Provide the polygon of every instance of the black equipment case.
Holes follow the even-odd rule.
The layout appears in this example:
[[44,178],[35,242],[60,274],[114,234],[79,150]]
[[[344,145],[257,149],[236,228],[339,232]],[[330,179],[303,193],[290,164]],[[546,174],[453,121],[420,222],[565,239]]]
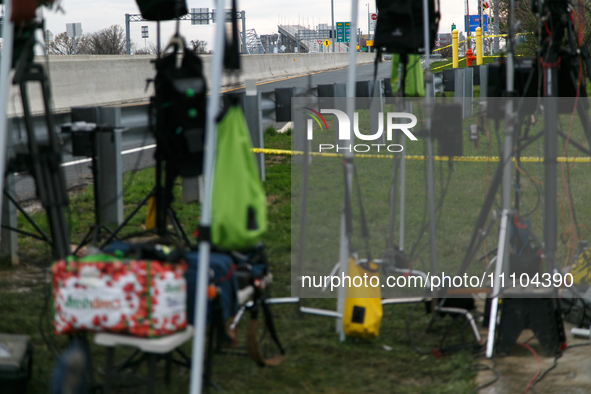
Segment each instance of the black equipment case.
[[0,334],[0,394],[19,394],[26,393],[26,389],[28,381],[31,375],[33,347],[28,336],[22,335]]

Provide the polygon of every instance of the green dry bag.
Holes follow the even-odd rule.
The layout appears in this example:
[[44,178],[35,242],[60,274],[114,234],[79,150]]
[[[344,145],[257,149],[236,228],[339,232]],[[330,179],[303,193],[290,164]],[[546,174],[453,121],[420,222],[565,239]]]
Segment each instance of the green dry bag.
[[248,128],[241,107],[237,105],[232,105],[218,125],[217,151],[213,182],[212,207],[211,240],[214,245],[220,248],[230,250],[238,250],[253,247],[267,230],[267,214],[266,197],[252,150],[252,145]]

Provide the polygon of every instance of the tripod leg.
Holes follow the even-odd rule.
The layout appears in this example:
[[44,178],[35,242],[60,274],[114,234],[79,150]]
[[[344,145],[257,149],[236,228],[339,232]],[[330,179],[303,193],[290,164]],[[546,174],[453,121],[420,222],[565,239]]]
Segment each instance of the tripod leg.
[[146,196],[134,209],[124,220],[111,234],[100,246],[101,250],[104,247],[115,238],[116,238],[118,234],[128,223],[146,203],[155,193],[155,189],[152,189]]
[[501,184],[503,172],[503,162],[500,161],[494,174],[486,196],[475,225],[470,243],[458,273],[463,274],[471,263],[483,239],[481,235],[489,214],[492,208],[496,195]]
[[95,226],[92,226],[85,235],[83,239],[77,247],[74,252],[75,255],[84,245],[85,245],[90,241],[91,233],[92,235],[94,231],[95,233]]
[[578,100],[577,104],[577,108],[578,114],[581,120],[583,128],[583,130],[588,140],[590,149],[591,149],[591,121],[589,117],[589,115],[585,108],[584,102],[582,100]]
[[173,226],[174,227],[178,237],[184,240],[189,248],[192,248],[192,244],[189,239],[187,235],[179,221],[176,215],[176,214],[172,208],[169,208],[169,211],[168,211],[171,222]]
[[40,239],[46,242],[51,245],[52,241],[39,226],[23,208],[18,203],[12,195],[5,190],[4,195],[10,200],[12,204],[14,204],[16,208],[34,228],[38,233],[40,235]]

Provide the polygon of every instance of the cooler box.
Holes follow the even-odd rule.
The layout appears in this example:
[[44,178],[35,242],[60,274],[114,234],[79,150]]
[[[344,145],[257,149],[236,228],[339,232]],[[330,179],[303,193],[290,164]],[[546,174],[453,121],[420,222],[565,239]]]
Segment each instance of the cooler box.
[[183,261],[175,264],[146,259],[122,259],[106,254],[100,254],[78,259],[73,257],[55,262],[52,266],[54,305],[54,329],[57,334],[62,334],[83,331],[126,333],[141,337],[156,337],[171,334],[186,328],[186,282],[184,276],[186,265]]
[[0,394],[19,394],[26,393],[27,383],[31,375],[33,348],[28,336],[20,335],[0,334]]

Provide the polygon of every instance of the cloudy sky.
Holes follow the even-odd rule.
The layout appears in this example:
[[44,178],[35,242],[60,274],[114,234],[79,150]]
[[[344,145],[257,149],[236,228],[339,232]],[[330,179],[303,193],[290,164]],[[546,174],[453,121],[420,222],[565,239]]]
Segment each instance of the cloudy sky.
[[[238,9],[246,11],[246,29],[254,28],[259,35],[277,32],[277,24],[300,24],[312,27],[320,23],[330,23],[331,13],[331,5],[329,0],[298,0],[293,2],[261,0],[238,0]],[[56,35],[66,30],[66,23],[81,23],[84,34],[96,31],[114,24],[125,26],[125,13],[138,14],[139,10],[135,0],[61,0],[61,6],[65,12],[49,11],[45,13],[47,28]],[[456,23],[459,30],[463,30],[462,16],[464,12],[464,0],[440,0],[441,4],[442,19],[440,23],[440,32],[449,32],[452,23]],[[213,47],[213,25],[192,26],[188,20],[181,23],[181,31],[188,41],[198,39],[207,41],[209,50]],[[144,41],[141,37],[141,25],[149,25],[149,41],[156,42],[156,24],[149,22],[131,22],[131,39],[140,46],[144,46]],[[350,21],[351,9],[350,1],[344,0],[334,0],[335,22]],[[360,0],[358,24],[365,34],[367,30],[367,2]],[[215,8],[214,1],[198,0],[186,0],[188,8]],[[173,34],[174,22],[162,22],[162,35],[164,43]],[[471,13],[476,13],[477,0],[469,0]],[[375,12],[375,1],[369,3],[369,12]],[[227,7],[232,3],[226,0]]]

